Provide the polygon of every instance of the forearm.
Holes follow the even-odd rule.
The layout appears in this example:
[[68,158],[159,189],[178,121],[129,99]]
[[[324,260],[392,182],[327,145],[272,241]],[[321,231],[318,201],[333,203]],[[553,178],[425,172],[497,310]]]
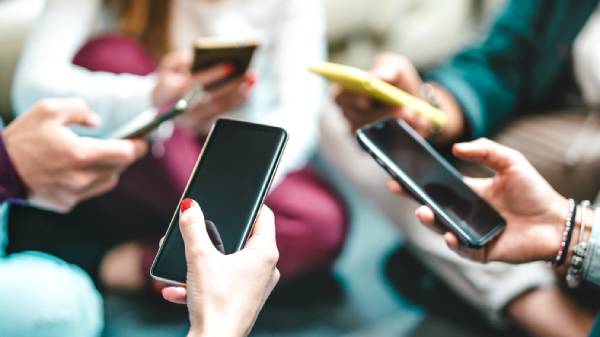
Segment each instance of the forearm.
[[0,202],[9,201],[21,201],[26,199],[27,195],[27,190],[19,176],[12,162],[4,142],[3,135],[0,133]]

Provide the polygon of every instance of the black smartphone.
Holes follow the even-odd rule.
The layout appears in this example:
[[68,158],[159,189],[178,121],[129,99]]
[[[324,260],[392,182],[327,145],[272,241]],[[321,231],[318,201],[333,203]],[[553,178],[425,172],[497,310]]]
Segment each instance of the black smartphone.
[[[202,152],[182,197],[195,199],[202,208],[205,218],[213,223],[217,233],[212,233],[213,242],[220,241],[224,254],[230,254],[242,249],[252,229],[281,159],[287,140],[287,132],[281,128],[220,118],[214,125],[206,141]],[[151,275],[156,279],[178,284],[185,284],[187,272],[183,239],[179,229],[179,209],[176,209],[170,223],[163,244],[160,248],[151,268]]]
[[505,220],[491,206],[464,183],[462,175],[437,151],[403,120],[392,118],[387,118],[363,127],[357,131],[357,139],[360,145],[396,180],[414,197],[421,203],[431,207],[435,214],[437,221],[456,234],[465,245],[474,248],[481,248],[502,230],[505,226]]
[[254,53],[258,46],[257,42],[253,40],[249,40],[233,41],[214,38],[199,38],[194,45],[194,59],[192,67],[192,72],[196,72],[220,64],[230,64],[234,66],[234,70],[232,74],[221,80],[206,86],[207,90],[217,87],[232,79],[239,77],[246,73],[250,65]]

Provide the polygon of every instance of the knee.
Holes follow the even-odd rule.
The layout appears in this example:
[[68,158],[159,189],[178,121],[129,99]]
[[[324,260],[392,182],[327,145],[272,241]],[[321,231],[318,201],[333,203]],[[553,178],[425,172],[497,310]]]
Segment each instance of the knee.
[[110,35],[103,35],[89,40],[77,53],[73,60],[73,64],[83,67],[92,71],[103,71],[113,73],[127,73],[137,75],[146,75],[152,72],[156,68],[156,64],[152,56],[148,54],[142,45],[134,39],[128,37],[112,34]]
[[90,278],[80,269],[65,263],[51,256],[39,253],[21,253],[10,257],[1,262],[0,272],[3,276],[0,280],[0,303],[11,303],[0,310],[0,331],[3,331],[3,336],[42,336],[46,337],[63,336],[99,336],[103,326],[103,312],[101,296],[95,288]]

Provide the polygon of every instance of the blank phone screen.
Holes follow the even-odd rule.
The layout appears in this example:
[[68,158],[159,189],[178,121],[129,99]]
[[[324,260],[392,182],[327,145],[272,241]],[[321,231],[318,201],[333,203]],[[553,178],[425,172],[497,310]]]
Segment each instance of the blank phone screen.
[[459,173],[438,153],[433,148],[417,140],[421,137],[404,122],[393,119],[388,119],[370,127],[364,131],[368,138],[384,155],[412,181],[412,185],[426,194],[453,223],[459,226],[475,240],[479,241],[493,231],[504,224],[504,220],[499,214],[464,183]]
[[[230,254],[242,248],[264,199],[286,142],[286,134],[283,129],[261,125],[221,119],[216,124],[207,142],[201,158],[183,197],[197,200],[206,218],[215,224],[217,233],[211,233],[211,240],[221,242],[225,253]],[[153,270],[153,275],[166,279],[185,283],[186,267],[184,246],[178,224],[179,210],[176,210],[163,246],[156,259]]]

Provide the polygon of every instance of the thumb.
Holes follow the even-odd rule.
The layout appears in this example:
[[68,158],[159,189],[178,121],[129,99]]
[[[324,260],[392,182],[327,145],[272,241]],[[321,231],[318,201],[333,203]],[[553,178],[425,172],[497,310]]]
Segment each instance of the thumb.
[[186,198],[181,202],[180,209],[179,224],[184,243],[186,258],[189,263],[200,256],[208,254],[215,250],[207,232],[203,214],[198,204],[192,199]]
[[101,121],[98,115],[90,109],[84,101],[80,99],[64,99],[49,103],[54,105],[53,107],[59,123],[63,125],[76,125],[88,127],[96,127],[100,125]]

